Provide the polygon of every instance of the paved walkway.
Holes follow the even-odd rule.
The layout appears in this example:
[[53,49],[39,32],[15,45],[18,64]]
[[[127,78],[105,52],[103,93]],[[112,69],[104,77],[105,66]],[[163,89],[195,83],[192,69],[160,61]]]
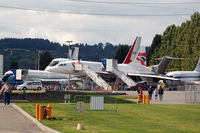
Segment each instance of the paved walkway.
[[28,119],[13,107],[12,106],[4,106],[4,104],[0,103],[0,133],[44,133],[41,129],[30,120]]

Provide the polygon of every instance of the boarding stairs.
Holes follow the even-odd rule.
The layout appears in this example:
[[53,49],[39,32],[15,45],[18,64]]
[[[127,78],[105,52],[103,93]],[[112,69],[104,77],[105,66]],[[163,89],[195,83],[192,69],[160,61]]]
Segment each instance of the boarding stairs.
[[87,75],[88,76],[100,87],[102,88],[103,86],[104,90],[111,91],[112,91],[112,87],[104,80],[96,73],[90,69],[89,70],[88,66],[83,64],[78,64],[75,65],[76,68],[76,65],[77,65],[77,68],[78,66],[80,71],[80,65],[81,65],[82,68],[81,68]]
[[136,82],[135,82],[129,77],[124,73],[121,71],[113,67],[112,70],[113,71],[109,71],[114,74],[119,78],[126,84],[127,84],[129,88],[135,86],[136,84]]

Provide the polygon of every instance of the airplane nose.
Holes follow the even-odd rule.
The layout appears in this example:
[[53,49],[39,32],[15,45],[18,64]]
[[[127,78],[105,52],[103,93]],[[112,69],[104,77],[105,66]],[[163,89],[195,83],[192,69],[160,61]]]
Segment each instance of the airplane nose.
[[49,71],[52,72],[52,68],[48,66],[45,68],[45,71]]

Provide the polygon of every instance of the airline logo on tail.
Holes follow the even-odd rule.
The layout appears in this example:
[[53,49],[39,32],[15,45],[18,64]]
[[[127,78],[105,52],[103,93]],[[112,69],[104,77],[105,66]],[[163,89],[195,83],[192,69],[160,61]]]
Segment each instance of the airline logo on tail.
[[126,57],[123,63],[124,64],[129,64],[133,62],[140,47],[140,45],[141,37],[136,37],[136,38],[133,44]]
[[146,66],[146,53],[138,53],[138,55],[136,59],[136,60],[140,62],[142,66],[143,65]]

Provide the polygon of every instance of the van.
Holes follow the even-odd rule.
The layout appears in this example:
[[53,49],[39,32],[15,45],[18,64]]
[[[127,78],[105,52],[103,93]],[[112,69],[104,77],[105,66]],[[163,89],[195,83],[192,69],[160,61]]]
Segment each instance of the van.
[[20,85],[17,86],[17,90],[37,90],[35,89],[41,90],[42,88],[42,83],[39,81],[24,81],[24,83]]

